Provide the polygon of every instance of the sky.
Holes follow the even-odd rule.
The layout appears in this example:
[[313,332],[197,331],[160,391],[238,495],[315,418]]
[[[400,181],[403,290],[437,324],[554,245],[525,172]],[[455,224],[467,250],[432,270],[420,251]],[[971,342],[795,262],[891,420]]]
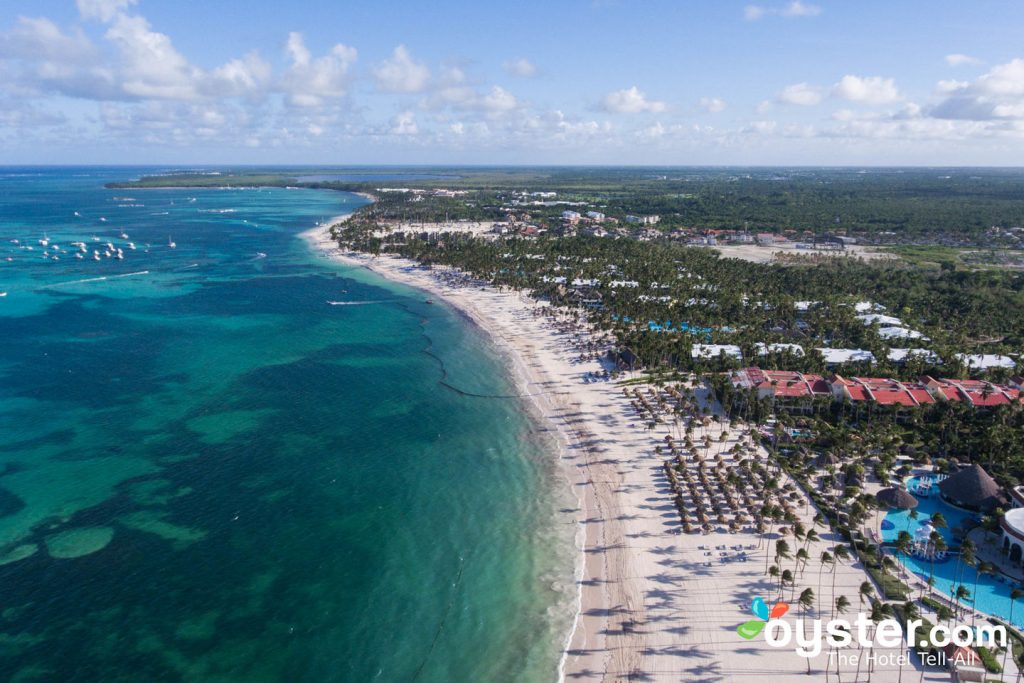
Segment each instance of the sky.
[[1024,3],[1001,0],[756,0],[566,0],[379,2],[227,0],[5,0],[0,6],[0,164],[325,164],[904,165],[1024,165]]

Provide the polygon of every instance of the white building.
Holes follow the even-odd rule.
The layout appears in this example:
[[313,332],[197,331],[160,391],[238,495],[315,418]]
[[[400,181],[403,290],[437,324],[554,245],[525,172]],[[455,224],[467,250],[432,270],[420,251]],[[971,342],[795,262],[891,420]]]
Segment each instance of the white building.
[[627,223],[631,223],[645,225],[650,225],[657,224],[660,220],[660,216],[656,215],[646,216],[627,215],[625,219]]
[[603,213],[595,211],[588,211],[586,214],[587,218],[597,222],[601,222],[605,220],[606,216]]
[[723,354],[727,357],[734,358],[738,360],[743,360],[742,352],[739,346],[735,345],[701,344],[696,344],[692,347],[691,354],[693,359],[703,358],[710,359],[719,357]]
[[1014,368],[1016,364],[1012,358],[1003,355],[985,354],[979,354],[975,355],[959,353],[955,356],[970,369],[978,369],[983,370],[993,368]]

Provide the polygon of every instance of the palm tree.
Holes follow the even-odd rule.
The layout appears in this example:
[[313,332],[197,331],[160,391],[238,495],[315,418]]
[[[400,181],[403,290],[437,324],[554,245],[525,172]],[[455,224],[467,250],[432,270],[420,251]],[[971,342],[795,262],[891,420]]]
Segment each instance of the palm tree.
[[[810,588],[806,588],[801,592],[797,602],[798,606],[798,617],[802,614],[803,610],[808,609],[815,604],[815,596],[814,591]],[[807,672],[809,676],[811,672],[810,656],[806,658],[807,666]]]
[[842,545],[837,545],[833,550],[835,558],[832,569],[832,595],[835,596],[835,586],[838,562],[841,560],[845,561],[849,561],[850,555],[846,546]]
[[[832,554],[827,551],[823,551],[821,554],[820,559],[818,583],[818,590],[817,594],[821,596],[821,585],[822,573],[824,566],[828,564],[834,566],[835,560]],[[816,614],[820,614],[820,606],[816,605]]]
[[[977,596],[977,587],[979,579],[982,574],[991,574],[995,572],[995,566],[991,563],[987,561],[979,561],[976,568],[976,573],[972,595]],[[972,611],[972,628],[974,627],[977,614],[977,609]]]
[[[919,618],[920,612],[912,599],[903,604],[902,608],[904,625],[905,627],[913,620]],[[907,633],[907,640],[916,646],[916,633]],[[900,668],[899,669],[899,681],[901,682],[902,676],[903,656],[899,657]],[[901,655],[903,654],[901,644]]]
[[[844,614],[848,610],[850,603],[846,596],[841,595],[836,598],[834,603],[835,611],[840,615]],[[840,675],[839,660],[839,656],[836,659],[836,666],[837,680],[839,680]]]
[[792,571],[788,569],[782,571],[780,582],[780,601],[783,597],[783,588],[785,584],[789,583],[793,589],[795,594],[795,577]]
[[[898,533],[898,536],[894,544],[897,554],[898,559],[902,556],[906,557],[910,553],[912,541],[912,536],[908,531],[903,530]],[[905,566],[900,559],[901,573],[905,576]]]
[[[1019,587],[1014,587],[1010,593],[1011,602],[1010,603],[1009,626],[1013,627],[1012,619],[1014,607],[1017,600],[1024,596],[1024,591]],[[1002,667],[1005,672],[1006,666],[1006,660],[1009,652],[1012,648],[1012,646],[1009,642],[1004,653]]]

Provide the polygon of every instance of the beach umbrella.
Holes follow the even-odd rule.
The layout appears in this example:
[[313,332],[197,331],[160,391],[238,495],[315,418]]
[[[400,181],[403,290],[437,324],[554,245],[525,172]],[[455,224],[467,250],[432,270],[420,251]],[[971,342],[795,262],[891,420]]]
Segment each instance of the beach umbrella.
[[891,487],[880,490],[876,495],[876,499],[882,507],[903,510],[915,509],[918,505],[918,499],[905,489],[898,487]]

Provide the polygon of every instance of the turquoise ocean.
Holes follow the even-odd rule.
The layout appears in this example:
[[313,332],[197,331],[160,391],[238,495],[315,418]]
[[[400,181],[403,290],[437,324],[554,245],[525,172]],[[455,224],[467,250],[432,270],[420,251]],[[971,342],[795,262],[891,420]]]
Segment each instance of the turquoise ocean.
[[163,170],[132,168],[0,169],[0,339],[0,679],[16,681],[540,681],[556,679],[560,651],[573,617],[573,524],[558,511],[572,506],[547,434],[527,414],[495,350],[477,330],[447,306],[361,270],[336,265],[311,250],[298,234],[366,202],[353,194],[296,189],[108,190],[104,184]]

